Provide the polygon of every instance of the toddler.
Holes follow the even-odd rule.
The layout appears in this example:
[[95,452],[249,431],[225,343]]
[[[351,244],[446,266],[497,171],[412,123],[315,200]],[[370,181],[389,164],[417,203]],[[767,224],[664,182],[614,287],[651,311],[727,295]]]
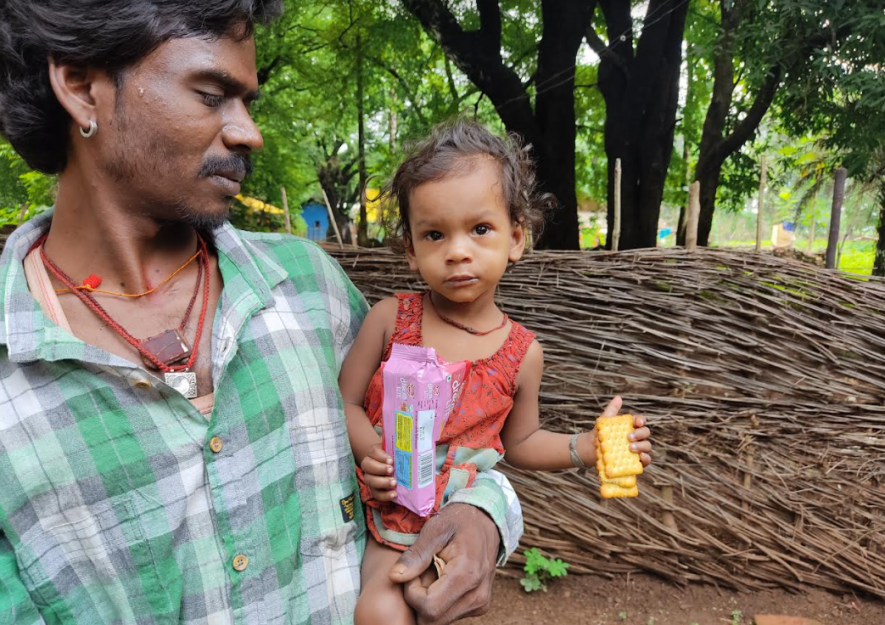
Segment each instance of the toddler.
[[[382,363],[388,359],[393,343],[434,348],[440,357],[450,362],[467,360],[473,362],[457,408],[447,419],[436,447],[437,512],[457,489],[470,487],[477,473],[489,470],[506,455],[507,463],[521,469],[554,470],[595,465],[595,431],[572,435],[549,432],[539,427],[539,391],[543,366],[543,351],[534,334],[507,316],[495,303],[496,287],[510,264],[519,261],[525,249],[528,231],[537,234],[549,196],[540,196],[535,187],[534,168],[527,150],[512,139],[501,139],[474,122],[458,121],[437,127],[398,168],[387,195],[398,207],[403,247],[412,271],[417,271],[429,288],[425,293],[403,293],[377,303],[370,311],[344,363],[339,379],[370,533],[362,569],[362,589],[355,616],[356,625],[394,625],[415,623],[415,615],[403,598],[403,586],[388,579],[389,571],[428,519],[397,505],[392,460],[382,447]],[[651,462],[649,432],[642,417],[636,417],[632,446],[646,466]],[[605,414],[617,414],[621,401],[615,397]]]

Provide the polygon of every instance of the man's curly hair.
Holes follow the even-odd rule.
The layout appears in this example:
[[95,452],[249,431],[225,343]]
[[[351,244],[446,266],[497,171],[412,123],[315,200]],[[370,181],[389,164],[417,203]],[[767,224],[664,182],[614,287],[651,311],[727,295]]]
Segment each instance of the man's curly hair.
[[251,36],[254,25],[267,23],[282,13],[282,0],[0,0],[0,132],[32,168],[51,174],[60,173],[67,165],[68,138],[71,118],[56,99],[50,83],[47,59],[87,67],[98,67],[107,70],[119,87],[125,70],[135,65],[161,44],[175,38],[198,37],[217,38],[233,34]]
[[525,146],[517,135],[499,137],[477,122],[461,118],[436,125],[429,137],[413,145],[408,154],[382,193],[383,197],[396,215],[391,243],[399,249],[407,245],[411,236],[409,214],[411,193],[420,185],[467,173],[476,158],[490,158],[500,166],[503,196],[512,221],[523,225],[536,242],[541,234],[546,213],[556,204],[553,195],[539,193],[536,182],[535,165],[530,153],[531,146]]

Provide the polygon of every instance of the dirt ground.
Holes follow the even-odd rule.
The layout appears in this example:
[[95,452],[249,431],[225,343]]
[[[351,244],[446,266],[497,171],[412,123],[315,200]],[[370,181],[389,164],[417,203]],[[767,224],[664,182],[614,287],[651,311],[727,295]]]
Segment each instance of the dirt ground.
[[885,601],[830,593],[815,589],[799,594],[792,594],[785,591],[735,592],[710,586],[693,586],[683,589],[653,577],[641,575],[629,575],[609,579],[592,576],[571,576],[554,581],[546,592],[525,593],[517,579],[499,576],[496,581],[492,609],[488,615],[460,622],[473,625],[751,625],[754,614],[780,614],[817,619],[823,625],[885,625]]

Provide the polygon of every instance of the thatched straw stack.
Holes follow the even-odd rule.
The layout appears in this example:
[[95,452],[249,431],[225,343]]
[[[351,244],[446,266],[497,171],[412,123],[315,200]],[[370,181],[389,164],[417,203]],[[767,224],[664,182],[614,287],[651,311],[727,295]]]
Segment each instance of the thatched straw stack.
[[[614,394],[623,395],[626,409],[649,416],[656,448],[656,463],[641,478],[639,499],[601,502],[594,474],[524,472],[506,468],[524,503],[527,525],[523,546],[536,546],[573,564],[571,570],[606,574],[645,570],[681,583],[699,581],[740,588],[817,586],[835,590],[862,591],[885,598],[885,282],[863,280],[773,257],[721,251],[648,250],[616,253],[535,253],[507,272],[500,291],[500,303],[509,314],[538,333],[547,357],[541,407],[545,426],[565,433],[591,428],[596,415]],[[421,288],[401,258],[386,251],[330,250],[371,301],[395,292]]]

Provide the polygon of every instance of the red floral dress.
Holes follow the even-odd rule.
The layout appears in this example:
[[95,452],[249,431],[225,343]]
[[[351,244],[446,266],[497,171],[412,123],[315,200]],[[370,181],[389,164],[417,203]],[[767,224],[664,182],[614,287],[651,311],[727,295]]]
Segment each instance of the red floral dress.
[[[513,406],[517,376],[522,360],[536,335],[513,321],[508,336],[503,346],[491,357],[474,362],[465,384],[458,409],[446,422],[436,447],[436,500],[433,513],[437,513],[453,493],[472,484],[478,471],[488,470],[503,457],[504,450],[500,436],[504,423]],[[380,543],[402,550],[411,545],[427,520],[393,502],[379,502],[373,499],[358,467],[361,499],[366,503],[368,528]],[[399,301],[395,330],[385,349],[383,360],[388,360],[393,343],[422,347],[423,294],[396,294]],[[383,391],[382,370],[379,366],[368,386],[364,406],[372,424],[380,431],[382,420]]]

